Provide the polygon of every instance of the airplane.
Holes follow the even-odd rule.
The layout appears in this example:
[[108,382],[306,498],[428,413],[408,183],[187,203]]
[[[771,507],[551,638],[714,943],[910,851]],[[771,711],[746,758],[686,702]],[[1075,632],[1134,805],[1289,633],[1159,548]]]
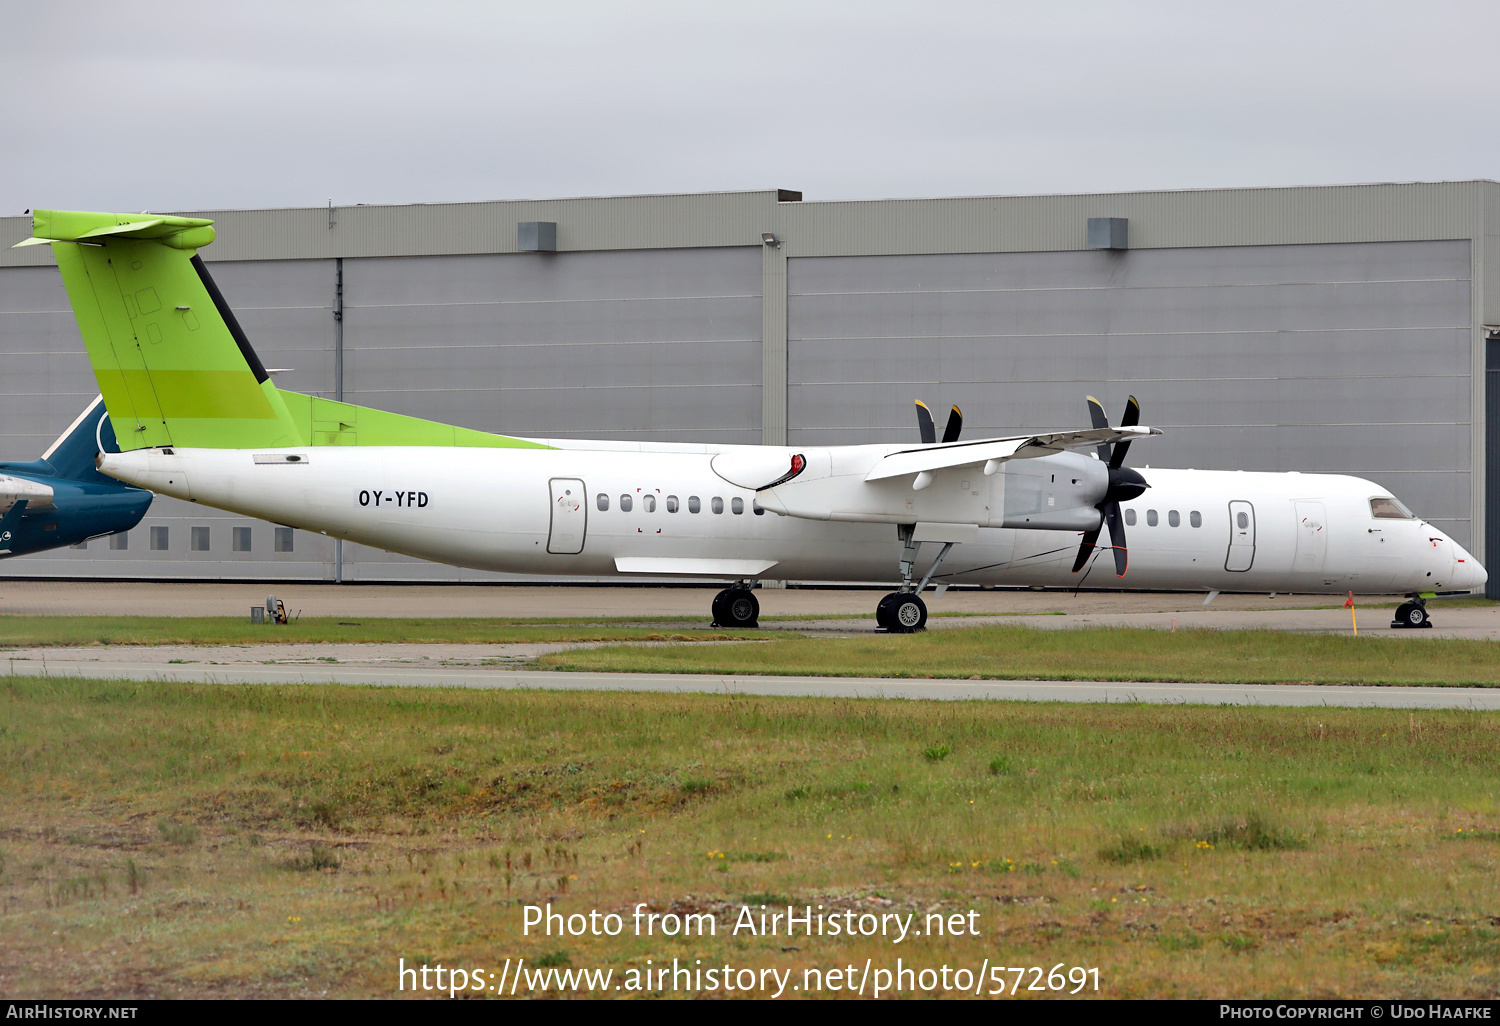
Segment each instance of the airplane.
[[[1132,397],[1119,426],[1092,401],[1090,428],[960,442],[961,415],[938,442],[927,407],[919,406],[920,445],[750,446],[544,439],[498,435],[277,389],[197,252],[215,239],[212,220],[188,217],[37,210],[27,245],[51,244],[122,451],[99,455],[99,470],[126,483],[210,506],[452,565],[522,574],[709,579],[731,582],[711,603],[715,624],[753,627],[760,609],[752,589],[761,578],[878,583],[898,573],[902,584],[876,604],[877,626],[898,634],[925,628],[927,586],[961,584],[1225,591],[1405,593],[1396,624],[1428,626],[1427,598],[1479,589],[1487,574],[1468,552],[1373,482],[1349,476],[1149,469],[1149,477],[1122,464],[1133,441],[1162,433],[1139,424],[1140,406]],[[923,544],[940,546],[920,571]]]
[[96,397],[39,459],[25,462],[0,462],[0,559],[35,553],[129,530],[140,522],[154,497],[150,491],[123,484],[96,469],[95,453],[118,451],[102,397]]

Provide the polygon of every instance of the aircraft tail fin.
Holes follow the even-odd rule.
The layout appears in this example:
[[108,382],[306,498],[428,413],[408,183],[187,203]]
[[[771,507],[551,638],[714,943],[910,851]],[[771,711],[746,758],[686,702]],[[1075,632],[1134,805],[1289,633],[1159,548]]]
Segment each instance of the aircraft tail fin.
[[41,456],[40,460],[50,466],[54,476],[76,481],[118,484],[115,480],[99,473],[96,468],[95,457],[98,452],[120,452],[102,397],[98,396],[92,401],[63,433]]
[[308,443],[196,251],[215,239],[211,220],[187,217],[36,210],[33,216],[33,238],[20,245],[51,243],[121,450],[173,445],[234,448],[292,446]]

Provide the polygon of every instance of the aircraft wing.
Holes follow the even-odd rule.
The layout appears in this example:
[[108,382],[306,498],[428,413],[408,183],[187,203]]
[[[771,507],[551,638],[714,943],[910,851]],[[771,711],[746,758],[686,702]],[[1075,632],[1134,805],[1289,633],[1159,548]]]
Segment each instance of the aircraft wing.
[[875,481],[906,475],[996,461],[1051,455],[1067,449],[1125,441],[1162,433],[1160,429],[1139,426],[1127,427],[1122,426],[1049,433],[1010,438],[931,446],[891,453],[876,464],[865,477],[865,481]]

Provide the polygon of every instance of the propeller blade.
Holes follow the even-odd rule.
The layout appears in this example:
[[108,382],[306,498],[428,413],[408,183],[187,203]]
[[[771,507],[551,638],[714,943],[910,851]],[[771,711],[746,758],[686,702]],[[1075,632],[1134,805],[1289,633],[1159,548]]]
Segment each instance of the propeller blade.
[[1084,567],[1095,548],[1100,532],[1100,528],[1096,528],[1084,533],[1079,551],[1072,568],[1072,573],[1077,573]]
[[923,444],[933,444],[936,440],[935,424],[929,408],[920,399],[915,402],[921,440]]
[[[1138,400],[1132,395],[1128,400],[1121,422],[1121,427],[1133,427],[1139,423],[1140,415],[1140,406]],[[1126,440],[1115,445],[1113,453],[1107,464],[1112,468],[1121,466],[1130,447],[1130,441]]]
[[951,408],[942,440],[945,444],[957,441],[959,437],[962,426],[963,417],[960,409],[956,405]]
[[[1107,415],[1102,405],[1097,398],[1090,395],[1086,398],[1092,424],[1095,429],[1102,429],[1110,427]],[[1099,459],[1103,462],[1108,463],[1111,457],[1112,446],[1107,443],[1096,446]]]
[[1119,503],[1115,501],[1110,501],[1104,511],[1105,521],[1108,526],[1113,550],[1117,577],[1126,576],[1128,565],[1128,551],[1125,534],[1125,527]]

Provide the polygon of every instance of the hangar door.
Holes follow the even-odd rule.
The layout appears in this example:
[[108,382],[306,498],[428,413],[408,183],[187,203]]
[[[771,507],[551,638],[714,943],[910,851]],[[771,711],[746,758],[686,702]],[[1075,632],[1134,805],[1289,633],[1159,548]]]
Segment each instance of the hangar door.
[[[747,445],[761,442],[762,246],[748,247],[395,257],[344,259],[345,399],[350,402],[484,430],[535,438],[588,438]],[[346,580],[497,580],[501,575],[451,567],[345,543]],[[582,522],[570,543],[553,531],[549,552],[578,552],[583,542]]]
[[922,398],[937,411],[960,405],[967,439],[1087,426],[1086,396],[1093,393],[1117,419],[1129,394],[1140,398],[1143,422],[1166,432],[1131,448],[1130,465],[1234,470],[1359,473],[1387,488],[1462,545],[1469,540],[1473,293],[1469,240],[1435,240],[1160,249],[794,257],[788,263],[788,440],[791,446],[916,441],[912,399]]

